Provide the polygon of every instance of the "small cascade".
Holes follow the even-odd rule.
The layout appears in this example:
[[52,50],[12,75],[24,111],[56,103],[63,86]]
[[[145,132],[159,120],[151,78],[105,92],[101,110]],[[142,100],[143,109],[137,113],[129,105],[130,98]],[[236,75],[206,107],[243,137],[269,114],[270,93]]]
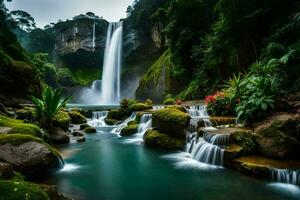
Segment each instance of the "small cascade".
[[188,128],[187,143],[186,148],[186,152],[190,154],[193,159],[204,163],[219,166],[223,166],[224,150],[221,146],[229,144],[229,135],[210,135],[209,133],[205,133],[203,137],[199,137],[197,133],[198,125],[200,121],[204,121],[204,125],[207,130],[216,130],[212,126],[212,124],[209,119],[207,111],[207,105],[201,105],[199,106],[192,106],[191,108],[187,109],[187,113],[191,116],[190,124]]
[[98,112],[93,112],[92,115],[92,120],[88,122],[89,125],[93,127],[95,127],[106,126],[105,119],[107,117],[108,113],[108,111],[100,111]]
[[130,121],[131,121],[135,120],[136,116],[136,114],[137,113],[133,112],[130,117],[125,120],[125,121],[120,124],[115,128],[112,130],[112,133],[118,134],[119,135],[121,133],[122,129],[126,127]]
[[212,135],[214,134],[205,133],[203,136],[204,140],[214,145],[220,145],[224,146],[229,145],[230,141],[230,134],[218,134]]
[[290,184],[299,185],[300,187],[300,170],[293,170],[281,169],[277,169],[273,168],[272,170],[271,168],[272,179],[278,182],[286,183]]
[[96,43],[96,23],[94,22],[93,26],[92,41],[92,50],[95,51]]

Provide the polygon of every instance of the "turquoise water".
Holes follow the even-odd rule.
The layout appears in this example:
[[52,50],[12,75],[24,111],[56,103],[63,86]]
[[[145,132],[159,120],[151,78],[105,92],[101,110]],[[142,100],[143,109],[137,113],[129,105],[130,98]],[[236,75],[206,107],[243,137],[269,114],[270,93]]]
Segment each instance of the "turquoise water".
[[273,183],[255,179],[227,169],[210,167],[185,158],[183,153],[170,152],[145,148],[143,145],[133,144],[129,144],[127,140],[112,134],[103,132],[100,132],[95,135],[88,135],[86,143],[81,144],[77,143],[70,144],[61,147],[61,151],[66,162],[65,168],[60,171],[54,173],[48,180],[57,186],[59,191],[72,198],[82,200],[165,200],[169,199],[174,200],[242,200],[287,200],[300,199],[300,188],[296,186],[283,184]]

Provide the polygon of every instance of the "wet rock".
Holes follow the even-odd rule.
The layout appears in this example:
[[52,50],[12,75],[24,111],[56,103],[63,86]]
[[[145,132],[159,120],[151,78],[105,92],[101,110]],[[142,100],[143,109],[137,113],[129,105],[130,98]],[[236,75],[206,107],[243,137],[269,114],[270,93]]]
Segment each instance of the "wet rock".
[[83,130],[88,127],[92,127],[87,124],[81,124],[79,129],[82,130]]
[[88,127],[83,131],[86,133],[90,134],[97,133],[97,132],[96,128],[92,127]]
[[68,116],[69,115],[71,119],[71,123],[75,124],[79,124],[86,123],[87,121],[85,117],[81,114],[80,113],[75,111],[70,111],[72,112],[68,112]]
[[67,131],[69,128],[71,120],[67,112],[61,111],[59,111],[56,115],[54,119],[53,120],[53,126],[56,127],[62,128],[63,130]]
[[166,134],[153,130],[149,130],[145,133],[144,138],[144,142],[146,146],[164,148],[162,149],[173,150],[183,150],[183,149],[185,145],[185,139],[172,137]]
[[300,150],[300,133],[299,128],[300,120],[299,116],[288,114],[280,114],[275,116],[274,116],[260,124],[255,130],[255,138],[258,145],[258,149],[261,154],[269,157],[281,159],[299,156]]
[[120,135],[124,137],[133,135],[137,133],[139,125],[138,124],[135,124],[131,125],[126,126],[128,127],[123,128]]
[[86,140],[86,138],[85,137],[81,137],[76,140],[76,141],[80,143],[87,141]]
[[80,136],[84,136],[84,134],[80,132],[75,131],[71,134],[76,137]]

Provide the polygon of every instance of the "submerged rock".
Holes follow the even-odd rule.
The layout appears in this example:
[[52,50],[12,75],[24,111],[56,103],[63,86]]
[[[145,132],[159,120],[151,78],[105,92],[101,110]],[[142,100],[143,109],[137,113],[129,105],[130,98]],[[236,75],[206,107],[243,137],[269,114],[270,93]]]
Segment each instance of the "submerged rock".
[[274,158],[282,159],[292,157],[299,158],[300,148],[300,129],[299,131],[300,118],[295,115],[287,114],[281,114],[274,116],[264,122],[255,129],[255,138],[257,142],[259,152],[263,155]]
[[153,127],[157,129],[160,133],[165,133],[172,136],[178,136],[185,137],[185,130],[187,127],[189,123],[190,117],[189,115],[175,108],[167,108],[153,112]]
[[183,150],[183,149],[185,145],[185,139],[172,137],[166,134],[153,130],[149,130],[145,133],[144,137],[144,141],[146,146],[164,148],[162,149],[173,150]]
[[6,135],[2,134],[0,137],[0,160],[9,163],[22,172],[26,174],[33,174],[36,172],[44,172],[50,169],[57,167],[59,162],[60,158],[59,154],[49,145],[45,143],[40,139],[36,137],[25,135],[16,134]]
[[80,113],[75,111],[70,111],[72,112],[68,112],[68,116],[69,115],[71,119],[71,123],[76,124],[82,124],[87,122],[86,118],[81,114]]
[[81,137],[76,140],[76,141],[80,143],[87,141],[86,140],[86,138],[85,137]]
[[96,133],[97,133],[97,132],[96,128],[92,127],[87,127],[84,131],[84,132],[89,134]]
[[126,126],[128,127],[123,128],[120,134],[120,135],[124,137],[125,136],[130,136],[135,134],[136,133],[137,133],[139,125],[137,124],[134,124],[130,125]]

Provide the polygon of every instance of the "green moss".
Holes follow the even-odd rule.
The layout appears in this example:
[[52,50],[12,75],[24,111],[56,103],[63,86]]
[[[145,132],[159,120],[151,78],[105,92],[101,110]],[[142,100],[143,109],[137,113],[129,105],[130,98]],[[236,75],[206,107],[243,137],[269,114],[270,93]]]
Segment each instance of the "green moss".
[[148,110],[154,108],[150,105],[148,105],[144,103],[137,103],[135,104],[134,104],[130,106],[129,106],[128,110],[132,112],[139,111],[143,111]]
[[91,83],[93,82],[91,81],[97,80],[99,78],[99,74],[101,74],[101,72],[100,68],[98,69],[88,69],[84,68],[84,69],[71,70],[71,73],[74,78],[81,84],[79,85],[87,85]]
[[138,124],[135,124],[131,125],[126,126],[128,127],[123,128],[121,132],[121,136],[130,136],[135,134],[136,133],[137,133],[139,125]]
[[169,99],[164,100],[163,104],[166,105],[175,105],[176,103],[175,99],[171,98],[167,98]]
[[17,119],[25,120],[25,119],[29,121],[34,121],[36,118],[36,113],[34,108],[30,107],[27,107],[16,111]]
[[35,136],[44,139],[47,143],[48,139],[47,135],[43,133],[43,132],[38,126],[31,124],[24,123],[23,121],[10,118],[3,116],[0,115],[0,126],[8,127],[12,129],[8,131],[8,134],[19,134]]
[[255,154],[257,151],[257,144],[254,136],[250,131],[246,131],[244,132],[236,132],[232,134],[231,134],[234,144],[236,144],[242,147],[243,147],[243,153],[246,154]]
[[128,121],[128,125],[138,125],[140,123],[138,121],[134,120],[129,122]]
[[180,138],[172,137],[167,134],[161,133],[157,131],[153,130],[148,130],[145,135],[144,137],[145,145],[153,147],[158,147],[169,150],[181,150],[184,148],[185,144],[185,140],[184,138]]
[[55,116],[53,120],[53,124],[55,127],[59,127],[63,129],[64,130],[68,130],[69,128],[69,127],[71,120],[67,112],[61,111],[59,111],[56,116]]
[[4,180],[0,180],[0,199],[11,200],[38,200],[49,200],[48,196],[38,185],[22,181],[14,180],[8,181]]
[[71,119],[71,123],[75,124],[79,124],[86,123],[87,121],[85,117],[81,114],[80,113],[75,111],[70,111],[72,112],[68,112],[68,114]]
[[187,113],[186,109],[182,106],[176,105],[170,105],[165,108],[172,109],[176,109],[182,112]]
[[159,131],[170,135],[178,135],[185,136],[185,134],[184,130],[188,125],[190,118],[190,116],[183,112],[177,109],[171,108],[167,108],[153,112],[153,127],[157,128]]
[[98,132],[97,131],[94,127],[89,127],[85,128],[84,132],[89,134],[94,133]]
[[130,112],[126,111],[128,110],[121,109],[117,109],[115,110],[111,110],[108,112],[107,119],[112,119],[117,120],[119,121],[124,119],[130,116]]
[[80,130],[84,130],[86,128],[91,127],[87,124],[81,124],[80,126]]

